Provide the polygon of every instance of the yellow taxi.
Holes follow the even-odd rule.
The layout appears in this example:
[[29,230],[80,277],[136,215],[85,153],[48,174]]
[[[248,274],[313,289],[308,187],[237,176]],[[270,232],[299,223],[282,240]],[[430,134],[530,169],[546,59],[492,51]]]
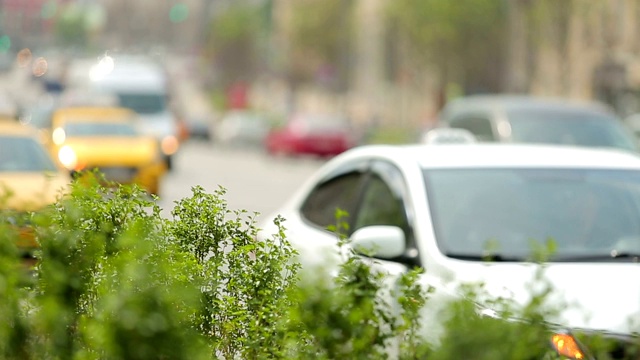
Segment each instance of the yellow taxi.
[[131,110],[119,107],[96,107],[77,107],[59,108],[52,114],[52,127],[49,136],[51,154],[60,164],[71,172],[98,170],[107,180],[122,184],[137,184],[152,194],[159,194],[161,180],[167,170],[158,141],[154,138],[140,134],[136,128],[136,114]]
[[21,230],[18,246],[27,255],[38,246],[32,233],[25,224],[16,223],[17,219],[30,212],[37,211],[56,202],[59,197],[68,190],[71,180],[70,174],[57,166],[42,143],[40,135],[36,130],[13,121],[0,120],[0,209],[2,222],[6,225],[18,226]]

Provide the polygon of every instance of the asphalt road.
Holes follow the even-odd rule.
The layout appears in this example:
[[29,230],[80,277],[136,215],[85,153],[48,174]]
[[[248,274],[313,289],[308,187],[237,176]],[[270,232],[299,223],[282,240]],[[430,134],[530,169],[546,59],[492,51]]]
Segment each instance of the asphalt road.
[[169,217],[175,201],[190,196],[192,187],[198,185],[202,186],[207,192],[214,192],[220,185],[228,191],[224,197],[230,209],[254,211],[266,216],[276,211],[303,182],[324,163],[324,160],[312,158],[278,158],[270,156],[258,149],[234,149],[222,148],[211,143],[200,141],[192,141],[185,144],[178,155],[174,170],[166,175],[162,184],[159,204],[163,210],[163,215]]

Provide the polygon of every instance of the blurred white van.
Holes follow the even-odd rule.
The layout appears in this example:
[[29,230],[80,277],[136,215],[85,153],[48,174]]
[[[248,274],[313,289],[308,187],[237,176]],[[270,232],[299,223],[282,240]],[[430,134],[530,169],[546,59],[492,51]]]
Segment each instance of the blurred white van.
[[106,55],[93,65],[89,71],[89,77],[92,91],[115,96],[120,106],[130,108],[140,115],[138,127],[142,133],[154,136],[159,140],[163,154],[169,169],[172,168],[174,157],[180,147],[180,130],[178,122],[170,106],[170,93],[168,77],[163,67],[151,60],[141,57],[118,56],[113,58]]

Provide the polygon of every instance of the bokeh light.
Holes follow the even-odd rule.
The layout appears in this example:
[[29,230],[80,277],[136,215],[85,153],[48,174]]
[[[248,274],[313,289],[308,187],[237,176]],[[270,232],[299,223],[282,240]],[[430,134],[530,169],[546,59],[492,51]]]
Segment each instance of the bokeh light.
[[34,61],[32,69],[33,76],[40,77],[47,73],[48,68],[48,64],[47,60],[43,57],[39,57]]
[[41,17],[44,19],[50,19],[54,17],[56,13],[57,9],[57,5],[56,1],[52,0],[50,0],[42,4],[41,11]]
[[99,62],[92,67],[89,74],[92,81],[96,81],[100,80],[106,76],[114,70],[115,64],[114,60],[110,55],[105,55]]
[[176,23],[182,22],[186,20],[189,14],[189,9],[187,5],[183,3],[178,3],[173,6],[172,7],[170,11],[169,16],[171,22]]
[[5,35],[0,37],[0,53],[4,53],[8,52],[11,46],[11,40],[9,36]]
[[52,139],[55,145],[61,145],[65,142],[66,138],[66,134],[63,128],[59,127],[54,130],[52,134]]
[[17,61],[19,66],[22,67],[26,67],[31,63],[32,57],[32,53],[30,49],[28,48],[23,48],[25,49],[20,50],[17,55]]

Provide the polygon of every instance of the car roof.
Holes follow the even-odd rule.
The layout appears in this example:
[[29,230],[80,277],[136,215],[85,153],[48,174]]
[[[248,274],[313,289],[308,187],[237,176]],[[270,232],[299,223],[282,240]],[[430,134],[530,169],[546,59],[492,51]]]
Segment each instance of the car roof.
[[14,116],[1,112],[0,113],[0,123],[4,123],[5,122],[10,123],[14,123],[18,122],[18,119]]
[[597,113],[605,115],[613,116],[613,112],[603,104],[596,102],[581,102],[558,98],[521,95],[472,95],[455,99],[445,106],[443,111],[447,116],[443,117],[445,120],[460,112],[467,111],[493,111],[500,110],[508,112],[523,110],[550,110],[559,112],[564,111],[590,113]]
[[135,115],[135,112],[127,108],[121,107],[69,107],[67,108],[59,108],[54,113],[54,117],[60,117],[64,118],[69,117],[73,118],[86,116],[96,120],[103,119],[123,118],[127,118]]
[[152,90],[159,92],[165,91],[168,84],[168,80],[162,67],[151,61],[140,60],[133,58],[116,58],[113,70],[100,79],[93,82],[94,86],[100,89],[111,90],[115,89],[125,91]]
[[8,121],[0,120],[0,136],[4,136],[6,135],[10,136],[25,137],[36,137],[38,133],[36,129],[30,126],[24,125],[16,121]]
[[348,152],[354,156],[367,156],[394,159],[401,161],[412,161],[424,168],[493,168],[497,167],[516,168],[536,167],[541,168],[598,168],[621,169],[640,169],[640,155],[629,151],[605,148],[593,148],[557,145],[528,144],[486,143],[473,143],[475,144],[409,145],[367,145],[358,147]]

